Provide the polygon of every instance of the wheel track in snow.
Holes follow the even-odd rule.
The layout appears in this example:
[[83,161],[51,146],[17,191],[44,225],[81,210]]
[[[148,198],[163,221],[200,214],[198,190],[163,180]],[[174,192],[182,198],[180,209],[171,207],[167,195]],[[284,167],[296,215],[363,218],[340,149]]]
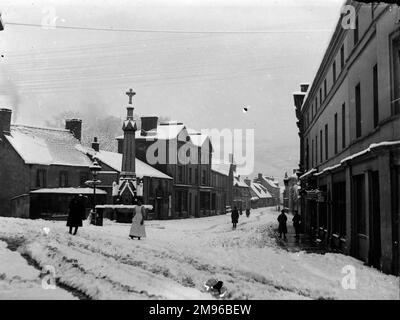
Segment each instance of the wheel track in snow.
[[[171,248],[166,251],[146,248],[145,250],[147,255],[151,251],[154,257],[158,257],[161,263],[166,259],[172,260],[180,264],[184,263],[192,267],[198,271],[205,273],[205,276],[210,277],[216,274],[222,274],[233,282],[241,281],[245,282],[254,281],[254,282],[265,286],[272,287],[279,291],[283,291],[293,293],[302,296],[306,298],[313,299],[312,293],[307,290],[299,290],[293,287],[284,286],[260,274],[239,270],[232,271],[232,268],[220,266],[211,265],[191,256],[183,255],[178,252],[171,254]],[[78,249],[84,249],[93,253],[107,257],[124,264],[135,266],[154,273],[155,269],[145,260],[137,260],[131,257],[125,257],[119,254],[111,254],[102,249],[94,246],[89,243],[72,244]],[[181,278],[175,277],[169,270],[169,268],[165,268],[161,274],[183,285],[185,285]],[[84,237],[88,241],[92,240],[90,238]],[[102,241],[108,243],[108,241],[100,239]],[[136,247],[137,248],[143,249],[144,248]],[[161,273],[156,271],[159,275]]]

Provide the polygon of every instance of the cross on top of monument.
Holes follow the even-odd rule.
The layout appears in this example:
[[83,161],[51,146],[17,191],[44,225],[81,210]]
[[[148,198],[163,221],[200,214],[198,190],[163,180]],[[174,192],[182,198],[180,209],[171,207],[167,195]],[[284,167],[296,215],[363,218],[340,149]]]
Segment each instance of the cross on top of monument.
[[129,98],[129,104],[132,104],[132,99],[135,94],[137,94],[131,89],[133,88],[129,89],[130,90],[126,92],[126,94]]

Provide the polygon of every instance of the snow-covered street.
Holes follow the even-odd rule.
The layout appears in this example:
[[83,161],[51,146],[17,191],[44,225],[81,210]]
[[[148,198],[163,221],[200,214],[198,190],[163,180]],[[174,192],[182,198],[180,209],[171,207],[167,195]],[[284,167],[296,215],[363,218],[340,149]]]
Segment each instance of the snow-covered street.
[[[1,299],[35,299],[38,295],[47,298],[77,298],[66,291],[41,288],[37,270],[22,271],[29,267],[19,252],[28,256],[40,266],[50,265],[54,267],[57,281],[93,299],[214,299],[202,285],[210,278],[222,280],[229,291],[223,299],[399,299],[399,279],[363,265],[363,263],[351,257],[332,253],[322,255],[302,252],[289,252],[279,247],[271,234],[276,226],[277,212],[272,208],[252,210],[250,217],[240,216],[238,228],[232,231],[229,214],[196,219],[145,221],[147,237],[139,241],[128,239],[129,224],[119,224],[106,220],[104,227],[83,225],[76,236],[69,235],[64,222],[7,218],[0,217],[0,239],[20,244],[16,253],[8,250],[5,242],[0,242],[0,273]],[[349,265],[355,268],[356,289],[344,289],[342,285],[343,268]],[[23,286],[30,286],[32,290],[23,290]],[[17,274],[21,280],[16,281]]]

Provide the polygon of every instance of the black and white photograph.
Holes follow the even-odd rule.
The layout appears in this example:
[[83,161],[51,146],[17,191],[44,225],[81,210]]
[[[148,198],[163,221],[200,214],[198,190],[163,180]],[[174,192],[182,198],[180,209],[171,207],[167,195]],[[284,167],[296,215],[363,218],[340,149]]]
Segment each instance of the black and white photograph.
[[[181,318],[189,315],[254,315],[251,301],[288,300],[400,300],[400,6],[393,2],[364,2],[345,0],[0,0],[0,300],[32,300],[51,301],[72,300],[145,300],[144,314],[151,316]],[[174,306],[175,301],[191,301],[191,308]]]

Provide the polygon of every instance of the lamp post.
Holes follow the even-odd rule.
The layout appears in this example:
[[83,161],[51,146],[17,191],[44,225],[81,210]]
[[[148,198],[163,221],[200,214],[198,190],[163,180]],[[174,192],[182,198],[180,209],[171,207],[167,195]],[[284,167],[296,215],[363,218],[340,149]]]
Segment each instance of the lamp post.
[[93,186],[93,200],[92,217],[92,221],[96,222],[93,224],[97,224],[96,221],[96,185],[100,183],[101,183],[101,181],[96,179],[97,177],[98,172],[101,170],[101,166],[98,164],[97,160],[94,160],[93,164],[89,167],[93,177],[93,180],[90,180],[85,183]]

